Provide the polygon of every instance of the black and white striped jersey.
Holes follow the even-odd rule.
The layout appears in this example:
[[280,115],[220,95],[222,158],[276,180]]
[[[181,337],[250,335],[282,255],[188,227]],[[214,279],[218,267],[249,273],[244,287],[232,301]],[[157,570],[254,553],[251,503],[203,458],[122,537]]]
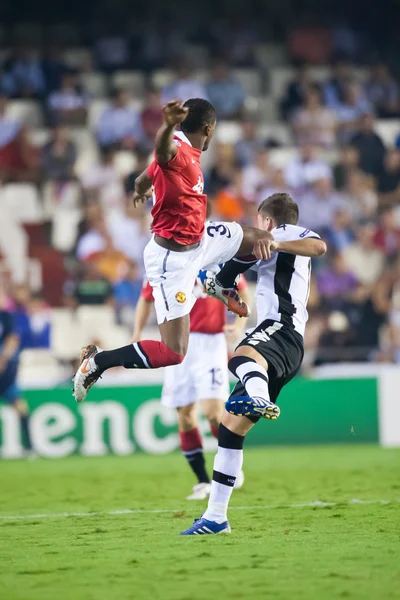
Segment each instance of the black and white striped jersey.
[[[256,292],[257,324],[269,319],[293,325],[296,331],[303,336],[308,318],[308,313],[306,307],[310,290],[311,262],[310,258],[282,252],[275,252],[269,261],[261,261],[257,262],[258,278]],[[293,225],[281,225],[270,232],[277,241],[293,241],[310,237],[320,239],[319,235],[309,229]]]

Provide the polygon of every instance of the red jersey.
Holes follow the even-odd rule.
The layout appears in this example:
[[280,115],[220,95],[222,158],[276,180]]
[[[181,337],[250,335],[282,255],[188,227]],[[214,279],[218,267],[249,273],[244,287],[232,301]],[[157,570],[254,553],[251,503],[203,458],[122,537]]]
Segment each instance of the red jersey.
[[[190,314],[190,333],[198,332],[212,335],[222,333],[226,322],[226,308],[222,301],[215,298],[207,297],[203,298],[198,298],[195,303]],[[149,282],[145,282],[142,289],[141,296],[148,301],[154,301],[152,287]],[[242,274],[238,286],[239,290],[246,288],[248,284]]]
[[147,172],[153,183],[153,196],[154,204],[151,212],[153,217],[152,230],[155,234],[168,239],[173,239],[178,243],[184,245],[192,244],[200,241],[203,235],[207,206],[207,197],[203,192],[204,180],[200,162],[201,151],[193,147],[185,135],[178,130],[173,137],[177,148],[177,153],[169,163],[161,166],[155,159],[148,168]]

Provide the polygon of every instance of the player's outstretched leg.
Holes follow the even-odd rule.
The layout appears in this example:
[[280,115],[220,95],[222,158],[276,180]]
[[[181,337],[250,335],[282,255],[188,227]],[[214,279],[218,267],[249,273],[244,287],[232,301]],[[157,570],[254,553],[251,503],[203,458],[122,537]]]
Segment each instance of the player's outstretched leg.
[[190,528],[179,535],[202,535],[207,534],[230,533],[231,529],[227,516],[228,505],[236,479],[242,470],[244,436],[254,424],[246,417],[234,417],[225,412],[222,423],[219,428],[218,443],[218,451],[214,461],[214,468],[210,495],[207,509],[200,519],[196,520]]
[[104,371],[110,368],[120,366],[137,369],[151,369],[180,364],[183,360],[186,353],[189,335],[189,326],[190,322],[189,315],[184,316],[164,323],[160,325],[161,336],[163,341],[146,340],[131,344],[114,350],[104,351],[91,344],[83,348],[80,365],[74,377],[74,389],[73,394],[77,402],[82,402],[86,397],[89,390],[101,376]]

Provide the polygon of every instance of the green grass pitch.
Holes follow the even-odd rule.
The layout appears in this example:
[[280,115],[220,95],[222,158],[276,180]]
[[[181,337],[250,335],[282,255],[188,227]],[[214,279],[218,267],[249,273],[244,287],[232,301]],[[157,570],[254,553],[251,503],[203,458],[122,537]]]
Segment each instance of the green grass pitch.
[[[217,600],[252,599],[297,600],[356,599],[387,600],[400,599],[400,451],[359,445],[347,446],[248,449],[245,453],[245,488],[234,493],[230,518],[233,531],[231,535],[183,538],[176,535],[198,516],[206,504],[184,501],[194,481],[181,455],[84,458],[75,457],[51,461],[40,459],[34,462],[0,461],[0,597],[5,600]],[[143,513],[108,514],[111,510],[142,509]],[[328,506],[292,506],[317,501],[335,503]],[[98,514],[48,517],[49,514],[97,512]],[[4,519],[6,515],[28,517],[23,519]],[[369,503],[355,503],[354,498]]]

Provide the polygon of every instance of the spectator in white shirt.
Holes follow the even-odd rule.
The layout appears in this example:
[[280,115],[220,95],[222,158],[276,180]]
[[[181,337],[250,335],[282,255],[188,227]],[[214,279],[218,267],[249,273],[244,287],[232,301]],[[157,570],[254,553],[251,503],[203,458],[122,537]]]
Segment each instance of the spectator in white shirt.
[[86,123],[87,111],[87,98],[79,89],[77,73],[70,71],[65,73],[62,79],[61,88],[51,93],[48,99],[48,107],[51,120],[53,124],[62,123],[72,125],[83,125]]
[[5,95],[0,95],[0,149],[15,139],[18,133],[21,128],[21,123],[18,121],[7,117],[8,100]]
[[117,89],[113,91],[113,100],[111,105],[104,110],[100,117],[97,127],[96,133],[99,144],[103,147],[113,146],[125,149],[133,149],[139,143],[143,136],[143,131],[141,125],[140,116],[136,110],[132,107],[130,94],[125,89]]
[[313,230],[318,231],[329,226],[333,221],[335,213],[341,210],[348,210],[347,204],[340,195],[333,189],[332,182],[330,178],[319,179],[315,182],[312,190],[305,193],[301,196],[298,199],[302,223],[305,226]]
[[91,166],[81,179],[82,185],[88,198],[99,202],[103,208],[112,211],[119,211],[123,210],[124,202],[124,191],[121,179],[115,164],[115,149],[111,146],[102,150],[100,154],[100,160]]
[[191,72],[190,68],[186,62],[182,61],[180,65],[176,69],[176,76],[173,82],[162,89],[162,104],[164,104],[171,100],[178,99],[182,100],[184,102],[191,98],[200,98],[209,100],[205,85],[193,78]]
[[260,192],[266,187],[270,177],[269,168],[269,152],[265,149],[260,149],[256,155],[254,164],[250,164],[243,169],[241,183],[242,181],[242,195],[246,201],[258,203],[260,202]]
[[312,185],[317,179],[332,178],[332,171],[330,166],[322,160],[316,157],[316,150],[314,146],[310,144],[306,144],[300,148],[298,156],[287,164],[285,170],[285,179],[289,187],[299,192]]
[[334,112],[323,106],[320,88],[317,84],[313,84],[308,87],[305,98],[304,105],[294,113],[291,122],[297,146],[307,143],[311,143],[325,147],[332,147],[335,142],[335,129],[336,121]]
[[114,247],[138,265],[139,271],[142,277],[144,273],[143,252],[150,238],[150,230],[146,208],[143,204],[135,208],[132,202],[128,200],[125,205],[124,212],[108,215],[107,222],[107,229],[110,235]]

